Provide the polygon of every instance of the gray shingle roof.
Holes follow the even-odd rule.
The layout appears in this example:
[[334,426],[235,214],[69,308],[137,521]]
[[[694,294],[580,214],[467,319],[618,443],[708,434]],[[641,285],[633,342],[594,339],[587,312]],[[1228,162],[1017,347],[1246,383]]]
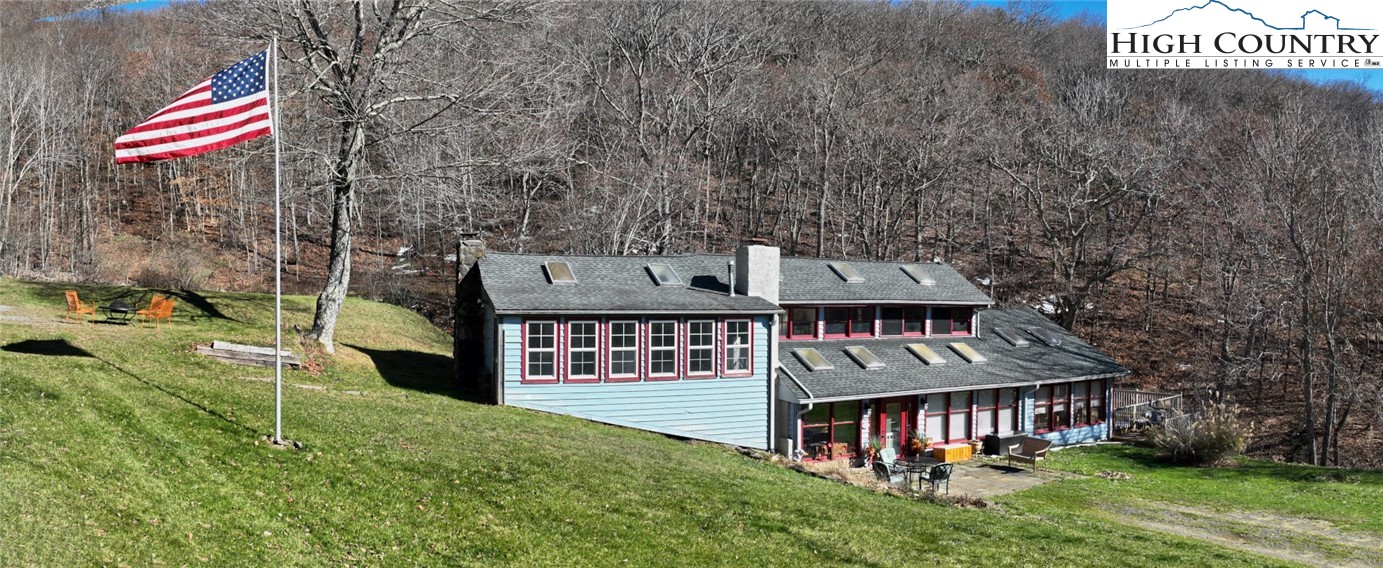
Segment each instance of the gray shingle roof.
[[[1030,309],[981,310],[978,317],[981,338],[902,338],[813,341],[784,341],[780,343],[779,363],[807,392],[784,376],[779,383],[787,396],[802,401],[840,400],[896,394],[900,395],[971,388],[1050,382],[1088,377],[1128,375],[1129,371],[1098,350]],[[831,370],[808,371],[793,354],[793,348],[814,347],[835,367]],[[853,345],[865,346],[887,365],[882,369],[864,370],[846,355],[844,348]],[[943,366],[928,366],[905,349],[909,343],[925,343],[947,361]],[[989,360],[984,364],[969,364],[947,345],[953,342],[964,342]],[[1015,347],[994,333],[994,327],[1013,329],[1030,342],[1027,346]],[[1051,347],[1033,337],[1027,330],[1033,328],[1049,329],[1063,339],[1059,346]]]
[[[950,266],[945,264],[865,261],[851,260],[845,261],[865,279],[861,283],[847,283],[827,265],[833,260],[808,258],[786,257],[781,258],[780,303],[817,302],[886,301],[952,304],[991,304],[992,300]],[[912,279],[901,268],[907,265],[916,265],[921,273],[935,281],[935,285],[925,286]]]
[[[729,297],[727,261],[734,257],[728,255],[630,256],[535,255],[500,253],[489,253],[477,263],[485,290],[497,313],[606,313],[629,312],[665,313],[727,312],[770,313],[779,311],[778,307],[764,299],[739,295]],[[684,283],[684,287],[658,286],[645,267],[652,262],[665,262],[673,267]],[[576,285],[555,285],[550,283],[543,268],[546,262],[568,262],[575,274]]]

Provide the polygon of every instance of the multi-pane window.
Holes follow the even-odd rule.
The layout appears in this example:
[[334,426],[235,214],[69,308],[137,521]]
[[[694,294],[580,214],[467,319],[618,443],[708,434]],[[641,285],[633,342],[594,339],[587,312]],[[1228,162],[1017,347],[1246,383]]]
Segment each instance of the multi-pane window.
[[651,321],[649,325],[649,375],[662,377],[677,376],[677,321]]
[[802,448],[813,459],[837,459],[852,455],[858,445],[860,406],[858,401],[817,404],[808,412],[801,416],[802,426]]
[[593,321],[574,321],[568,323],[569,332],[567,347],[568,351],[567,356],[568,362],[567,379],[598,379],[598,323]]
[[1042,386],[1037,389],[1034,404],[1034,415],[1033,428],[1039,432],[1052,430],[1051,423],[1052,388],[1049,384],[1048,386]]
[[827,307],[823,309],[824,331],[826,337],[841,337],[846,336],[849,325],[850,309],[845,307]]
[[526,323],[526,367],[525,379],[556,379],[556,322],[550,321],[531,321]]
[[824,325],[826,337],[867,337],[872,335],[874,319],[874,308],[869,306],[856,306],[854,307],[827,307],[823,309],[824,315]]
[[750,320],[731,320],[725,322],[726,330],[724,361],[725,373],[747,373],[752,371],[751,365],[750,332]]
[[638,347],[639,321],[613,321],[609,323],[610,343],[610,378],[626,378],[638,376]]
[[1016,432],[1018,428],[1016,403],[1018,390],[1014,388],[990,389],[976,391],[976,410],[977,436],[982,436],[990,434],[1007,435]]
[[932,310],[932,335],[970,334],[971,326],[972,308],[957,308],[935,307]]
[[881,308],[881,335],[888,336],[920,336],[925,334],[926,307],[920,306],[886,306]]
[[1072,401],[1074,413],[1073,417],[1076,426],[1083,426],[1102,423],[1104,419],[1104,381],[1072,383]]
[[932,394],[927,396],[926,435],[932,438],[934,443],[943,443],[970,439],[970,391]]
[[1066,384],[1040,386],[1037,391],[1034,414],[1034,428],[1039,432],[1043,432],[1066,428],[1070,426],[1070,385]]
[[787,328],[787,337],[791,339],[812,338],[816,337],[817,313],[817,308],[792,308],[788,310],[789,320]]
[[688,323],[687,336],[687,375],[709,375],[714,374],[715,332],[715,321],[692,321]]

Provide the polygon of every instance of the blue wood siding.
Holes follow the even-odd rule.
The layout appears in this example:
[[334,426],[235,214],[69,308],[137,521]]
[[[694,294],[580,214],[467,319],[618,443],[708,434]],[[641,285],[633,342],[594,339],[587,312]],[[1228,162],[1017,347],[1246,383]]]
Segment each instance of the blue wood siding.
[[765,316],[754,317],[752,326],[753,375],[748,377],[578,384],[523,384],[522,379],[522,318],[504,317],[500,323],[504,339],[504,404],[578,417],[595,421],[685,437],[763,449],[770,448],[769,432],[769,340],[770,320]]

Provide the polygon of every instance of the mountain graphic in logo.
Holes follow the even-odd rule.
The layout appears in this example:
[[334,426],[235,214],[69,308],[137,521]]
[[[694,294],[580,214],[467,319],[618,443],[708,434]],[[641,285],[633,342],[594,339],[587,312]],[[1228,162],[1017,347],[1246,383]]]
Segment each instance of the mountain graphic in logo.
[[1130,30],[1150,27],[1167,21],[1175,17],[1181,20],[1189,17],[1214,14],[1219,17],[1233,16],[1241,20],[1250,19],[1269,29],[1279,31],[1303,31],[1309,28],[1317,28],[1316,22],[1321,22],[1337,31],[1368,31],[1374,28],[1342,27],[1340,19],[1315,9],[1309,10],[1302,14],[1299,26],[1281,26],[1273,24],[1247,10],[1233,7],[1219,0],[1209,0],[1201,5],[1177,9],[1166,16],[1150,23],[1122,29]]

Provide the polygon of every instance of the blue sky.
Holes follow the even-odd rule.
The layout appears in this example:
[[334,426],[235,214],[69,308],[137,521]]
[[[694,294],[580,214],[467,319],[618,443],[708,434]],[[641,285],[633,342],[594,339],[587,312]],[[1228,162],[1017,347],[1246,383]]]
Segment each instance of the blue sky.
[[[1320,84],[1335,82],[1350,82],[1361,83],[1366,88],[1377,93],[1383,93],[1383,70],[1363,70],[1329,69],[1331,70],[1279,71],[1286,74],[1296,76]],[[1050,0],[1045,2],[1034,2],[1049,5],[1054,17],[1064,19],[1082,17],[1102,24],[1106,19],[1106,0]],[[1007,0],[972,0],[970,4],[998,7],[1006,10],[1011,3]]]

